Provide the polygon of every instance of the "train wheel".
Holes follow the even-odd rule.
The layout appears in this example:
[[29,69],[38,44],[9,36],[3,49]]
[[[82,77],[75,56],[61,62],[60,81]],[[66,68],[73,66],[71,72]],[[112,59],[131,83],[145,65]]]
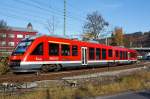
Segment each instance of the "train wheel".
[[113,67],[118,66],[118,63],[117,62],[113,62],[112,65]]
[[41,68],[42,72],[46,72],[45,73],[49,71],[50,70],[50,66],[48,65],[43,65]]
[[57,68],[54,68],[54,71],[60,71],[62,68],[63,67],[59,64],[54,66]]

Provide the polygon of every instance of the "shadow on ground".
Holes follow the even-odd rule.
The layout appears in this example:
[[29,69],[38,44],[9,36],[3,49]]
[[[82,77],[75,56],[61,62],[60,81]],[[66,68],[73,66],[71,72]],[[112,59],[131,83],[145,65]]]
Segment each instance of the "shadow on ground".
[[146,91],[135,93],[137,94],[144,97],[148,99],[150,99],[150,90]]

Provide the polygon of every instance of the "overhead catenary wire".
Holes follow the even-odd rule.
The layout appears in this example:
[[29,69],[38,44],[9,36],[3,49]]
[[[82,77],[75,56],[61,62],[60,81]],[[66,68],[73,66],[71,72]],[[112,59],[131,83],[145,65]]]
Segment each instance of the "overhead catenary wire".
[[[70,15],[71,13],[71,12],[67,10],[67,14],[66,17],[79,21],[85,21],[83,22],[87,21],[81,18],[82,17],[76,17],[80,15],[74,16]],[[53,10],[53,11],[62,15],[64,12],[58,8],[53,8],[52,6],[48,7]],[[32,2],[38,5],[42,5],[40,4],[41,2],[33,0],[29,0]],[[63,3],[64,3],[64,2],[63,1]],[[67,2],[66,3],[67,5]]]
[[28,21],[26,20],[31,21],[38,23],[39,24],[45,25],[44,22],[37,20],[29,18],[25,16],[20,16],[16,15],[13,13],[9,12],[9,14],[7,11],[7,13],[3,11],[0,11],[1,15],[15,19],[17,19],[23,21]]
[[[19,3],[20,3],[24,4],[28,6],[37,8],[45,12],[55,14],[55,15],[63,18],[63,12],[60,11],[60,10],[50,7],[51,8],[42,7],[40,3],[36,1],[30,0],[30,2],[26,2],[23,0],[13,0],[15,1]],[[81,19],[68,15],[65,17],[75,20],[79,22],[84,21],[86,20]]]
[[[47,18],[42,16],[37,16],[37,14],[29,13],[28,11],[24,10],[25,11],[20,11],[20,9],[17,9],[13,7],[2,6],[0,7],[4,9],[2,10],[6,10],[9,11],[8,14],[9,14],[10,10],[12,14],[13,13],[17,13],[18,16],[18,14],[24,16],[33,17],[34,19],[38,19],[39,21],[42,20],[47,20]],[[1,11],[1,10],[0,9],[0,11]]]
[[[67,11],[64,11],[64,36],[66,33],[65,32],[66,32],[66,18],[67,18],[67,26],[68,26],[68,23],[70,24],[70,23],[72,23],[71,21],[69,23],[68,20],[73,19],[73,20],[77,20],[78,22],[80,22],[81,25],[81,22],[86,22],[85,20],[81,19],[81,18],[73,17],[69,15],[69,17],[68,17],[68,10]],[[31,0],[31,2],[32,2],[38,5],[40,5],[40,2],[39,1]],[[62,12],[61,13],[59,9],[52,8],[52,6],[50,7],[53,10],[58,12],[60,12],[61,14]],[[64,4],[65,5],[65,4]],[[65,7],[64,7],[65,8]],[[65,9],[66,10],[66,9]],[[67,14],[66,14],[67,13]]]
[[[47,14],[49,13],[45,13],[38,11],[40,10],[37,11],[32,9],[25,9],[21,7],[22,8],[18,8],[15,6],[13,6],[7,3],[1,2],[2,6],[1,4],[1,8],[4,8],[0,10],[6,10],[4,11],[8,10],[6,11],[11,11],[11,13],[13,13],[17,16],[18,15],[22,15],[24,18],[24,16],[33,17],[33,19],[41,19],[38,21],[42,20],[46,20],[50,17],[46,17],[45,18],[46,14]],[[39,13],[42,13],[42,15],[43,16],[39,15]],[[36,13],[34,12],[36,11]],[[43,14],[45,14],[44,16]]]
[[[0,7],[4,9],[9,11],[8,12],[7,14],[13,14],[15,16],[20,16],[18,17],[22,16],[20,17],[27,19],[25,20],[30,19],[30,21],[32,16],[32,19],[38,21],[38,23],[41,23],[45,25],[43,26],[47,25],[43,23],[47,23],[48,18],[49,20],[49,16],[47,17],[43,17],[47,15],[40,16],[38,13],[34,13],[28,12],[31,10],[27,11],[25,10],[27,9],[22,9],[22,11],[18,11],[21,10],[16,8],[17,7],[10,7],[12,6],[8,4],[8,5],[5,3],[1,3],[3,4],[5,4]],[[5,14],[6,16],[6,12],[4,12]],[[73,25],[71,23],[68,24]],[[47,14],[46,12],[45,14]],[[41,22],[42,21],[44,22]]]
[[24,0],[12,0],[18,3],[23,4],[26,6],[28,6],[36,8],[42,11],[47,13],[48,14],[52,13],[53,14],[58,15],[56,16],[63,17],[58,14],[59,13],[53,12],[55,13],[50,12],[50,10],[46,8],[44,8],[36,4],[23,1]]
[[[54,13],[50,12],[52,10],[45,8],[41,7],[41,3],[40,5],[39,2],[34,3],[28,2],[26,2],[22,0],[15,0],[13,1],[18,1],[19,3],[24,4],[28,6],[37,8],[42,11],[49,13],[55,14],[56,16],[63,17],[63,14],[60,15],[60,13],[63,13],[61,12],[57,13],[59,12],[55,13],[57,12]],[[84,21],[85,23],[85,20],[78,19],[74,17],[69,16],[65,16],[69,19],[67,20],[71,19],[75,20],[81,23],[81,21]],[[69,24],[73,22],[69,22],[68,21],[67,26],[68,24],[69,23]],[[36,1],[31,1],[34,2]],[[54,8],[53,10],[55,10]]]
[[[78,20],[86,22],[85,18],[82,18],[81,14],[78,13],[83,9],[78,8],[73,5],[68,2],[70,1],[66,2],[68,8],[69,7],[73,9],[77,11],[76,12],[72,12],[68,10],[67,13],[70,14],[74,14],[75,16],[72,17]],[[63,3],[64,2],[62,2],[62,3]],[[71,15],[71,16],[72,16],[73,15]],[[61,0],[61,1],[62,1],[62,0]]]
[[[59,12],[61,11],[59,9],[55,9],[51,7],[50,8],[50,9],[42,7],[41,8],[41,4],[39,4],[40,2],[33,0],[35,1],[31,0],[29,1],[34,2],[32,4],[28,2],[26,2],[22,0],[13,0],[13,1],[23,4],[27,6],[38,8],[40,11],[45,13],[49,15],[51,14],[49,13],[53,14],[57,15],[55,16],[63,17],[63,12]],[[86,21],[75,17],[69,16],[67,14],[66,18],[67,17],[71,19],[79,21],[79,22],[84,21]],[[31,11],[33,10],[31,9],[30,9]],[[39,15],[38,17],[40,17]],[[7,7],[8,7],[8,6],[7,5]],[[53,10],[50,10],[51,9]],[[24,11],[25,11],[25,10],[24,9]],[[50,12],[51,11],[53,12]]]
[[[13,10],[12,12],[6,13],[7,12],[2,12],[6,14],[3,15],[7,15],[8,14],[8,16],[6,17],[12,18],[14,19],[19,18],[19,20],[23,21],[27,20],[29,21],[33,21],[39,24],[41,24],[45,26],[45,24],[48,19],[48,17],[50,17],[54,14],[55,16],[59,16],[60,19],[62,17],[63,19],[63,12],[61,12],[61,10],[51,7],[53,6],[49,7],[49,8],[43,5],[45,3],[39,4],[40,3],[38,0],[38,3],[35,3],[35,0],[31,0],[27,2],[28,1],[20,0],[12,0],[16,2],[16,3],[20,3],[22,5],[27,6],[29,7],[24,7],[23,6],[20,8],[25,10],[20,11],[19,11],[20,9],[15,8],[17,7],[5,6],[8,7],[9,10]],[[71,26],[75,25],[72,22],[72,20],[77,20],[75,21],[82,23],[80,22],[84,22],[86,21],[81,18],[75,16],[71,17],[73,16],[69,15],[69,11],[67,11],[67,21],[70,21],[66,23],[68,24],[67,25]],[[28,9],[29,11],[31,10],[32,12],[33,13],[29,12],[28,14],[28,11],[26,11],[27,8],[31,8],[30,7],[35,8],[37,9]],[[41,14],[43,15],[40,15]]]

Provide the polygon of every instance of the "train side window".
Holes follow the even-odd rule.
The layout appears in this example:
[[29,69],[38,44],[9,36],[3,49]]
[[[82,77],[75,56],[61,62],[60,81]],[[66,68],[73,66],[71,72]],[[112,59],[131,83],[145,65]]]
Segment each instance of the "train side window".
[[123,59],[123,56],[122,58],[123,54],[121,50],[120,53],[120,59]]
[[123,51],[121,52],[122,54],[121,59],[123,59]]
[[73,45],[72,48],[72,56],[78,56],[78,46],[77,45]]
[[106,49],[102,49],[102,59],[106,59]]
[[124,51],[122,51],[122,59],[124,59]]
[[60,55],[59,54],[59,44],[51,43],[49,43],[49,55],[56,56]]
[[122,53],[122,59],[124,59],[124,50]]
[[64,56],[70,56],[70,46],[68,45],[63,45],[65,44],[61,45],[61,55]]
[[115,52],[116,53],[116,57],[120,56],[119,55],[119,53],[117,49]]
[[122,51],[122,59],[124,59],[124,51]]
[[108,56],[111,57],[112,57],[112,49],[109,49],[108,52]]
[[124,51],[122,51],[122,59],[124,59]]
[[126,52],[124,52],[124,59],[126,59]]
[[43,43],[41,43],[38,45],[37,46],[31,54],[32,55],[43,55]]
[[99,60],[101,55],[100,50],[100,48],[96,48],[96,60]]
[[89,58],[90,60],[94,60],[94,56],[95,56],[94,53],[95,55],[95,51],[94,48],[89,48]]
[[126,54],[126,59],[128,59],[128,52],[124,53]]

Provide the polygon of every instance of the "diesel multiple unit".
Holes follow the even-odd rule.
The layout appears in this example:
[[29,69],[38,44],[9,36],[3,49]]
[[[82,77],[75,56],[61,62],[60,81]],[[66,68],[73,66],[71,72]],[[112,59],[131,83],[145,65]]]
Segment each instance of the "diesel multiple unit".
[[42,70],[43,71],[47,71],[52,70],[57,71],[61,69],[61,68],[70,67],[75,67],[80,66],[78,67],[99,66],[109,66],[121,64],[126,64],[135,63],[137,60],[137,52],[134,50],[129,49],[120,47],[110,46],[105,45],[91,42],[87,42],[76,40],[63,38],[57,37],[45,36],[42,36],[38,37],[33,37],[27,38],[22,40],[15,49],[10,57],[10,61],[9,64],[11,68],[14,72],[26,72]]

